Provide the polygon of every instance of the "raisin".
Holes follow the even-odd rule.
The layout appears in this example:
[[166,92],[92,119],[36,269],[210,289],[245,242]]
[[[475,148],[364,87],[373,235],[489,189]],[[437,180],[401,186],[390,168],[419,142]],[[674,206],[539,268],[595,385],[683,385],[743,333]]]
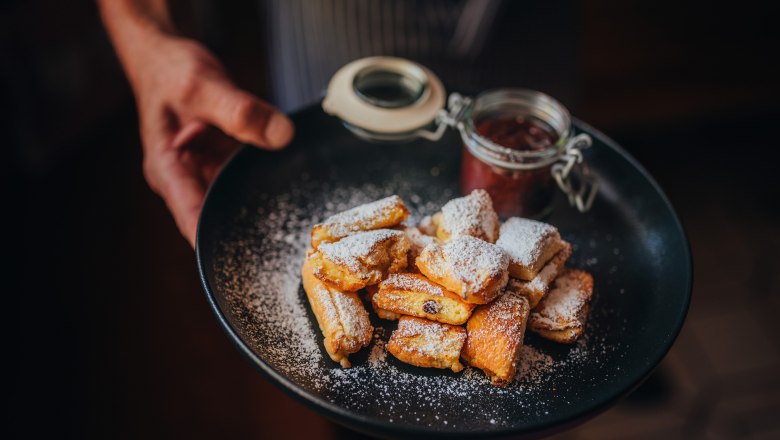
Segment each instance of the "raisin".
[[440,305],[436,302],[432,300],[427,300],[429,301],[424,302],[422,306],[424,312],[428,314],[435,314],[439,312],[440,310]]

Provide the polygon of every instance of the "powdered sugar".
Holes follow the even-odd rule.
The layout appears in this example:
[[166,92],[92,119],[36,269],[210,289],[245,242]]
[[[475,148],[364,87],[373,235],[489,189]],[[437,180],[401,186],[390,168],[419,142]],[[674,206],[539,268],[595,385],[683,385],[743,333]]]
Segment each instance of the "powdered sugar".
[[450,329],[455,327],[449,325],[412,317],[405,317],[400,320],[397,328],[395,332],[399,337],[424,336],[431,339],[443,338]]
[[402,350],[417,352],[421,355],[436,358],[447,356],[458,358],[462,345],[466,338],[466,333],[463,327],[448,325],[409,316],[404,316],[399,321],[398,326],[391,336],[391,340],[401,338],[415,338],[414,343],[410,344],[403,343],[395,345]]
[[443,244],[432,243],[423,250],[420,259],[433,262],[427,267],[435,272],[438,278],[451,277],[459,281],[463,286],[460,292],[455,292],[462,295],[479,290],[491,279],[498,277],[506,276],[509,260],[506,254],[497,246],[467,235],[463,235],[453,239]]
[[357,272],[361,271],[365,260],[374,252],[378,245],[386,240],[399,237],[403,235],[401,231],[385,229],[376,230],[356,233],[333,243],[323,243],[319,245],[318,250],[323,256],[337,264],[347,266],[350,271]]
[[338,314],[338,321],[342,325],[345,335],[351,335],[359,338],[365,335],[370,334],[371,330],[371,326],[365,309],[360,301],[340,292],[334,292],[331,296],[333,303]]
[[464,368],[460,361],[460,353],[466,338],[466,332],[464,328],[459,326],[450,326],[414,317],[402,316],[397,328],[391,336],[386,346],[388,351],[401,361],[416,366],[431,368],[448,368],[458,373]]
[[[252,200],[253,205],[234,215],[216,252],[218,256],[212,285],[221,301],[219,307],[249,349],[270,368],[289,379],[299,390],[363,416],[408,426],[442,429],[446,420],[448,429],[502,428],[516,423],[518,419],[539,419],[562,398],[575,398],[582,388],[600,386],[603,382],[583,374],[581,366],[597,359],[607,363],[619,345],[611,336],[619,332],[611,327],[615,312],[594,306],[594,312],[601,317],[590,321],[588,331],[573,347],[553,345],[533,335],[527,335],[521,354],[516,381],[505,388],[495,388],[480,370],[469,367],[459,374],[443,371],[432,372],[403,364],[385,352],[384,345],[395,322],[375,320],[375,339],[372,346],[349,357],[354,367],[345,370],[330,360],[322,345],[322,337],[300,286],[299,270],[308,246],[311,227],[325,216],[396,193],[410,201],[413,194],[421,194],[421,202],[410,206],[412,219],[436,212],[453,194],[450,183],[426,182],[425,186],[411,187],[409,179],[398,173],[399,177],[384,181],[383,185],[300,181],[276,195],[261,194]],[[527,351],[540,356],[526,356]]]
[[493,209],[492,201],[487,192],[481,189],[477,189],[467,196],[454,199],[445,204],[441,210],[442,218],[440,227],[444,229],[450,238],[468,235],[481,238],[492,243],[496,242],[499,225],[498,217]]
[[564,242],[564,248],[555,255],[539,272],[532,280],[528,281],[517,279],[511,279],[509,284],[512,284],[514,289],[524,293],[530,292],[537,293],[546,294],[555,279],[560,273],[566,261],[571,254],[571,246]]
[[387,217],[390,213],[400,205],[403,205],[403,201],[396,194],[379,200],[361,205],[334,215],[325,220],[322,224],[330,231],[330,235],[336,238],[344,237],[352,233],[365,230],[365,225],[374,219]]
[[432,236],[424,234],[416,227],[407,227],[403,230],[405,235],[409,241],[411,246],[411,249],[415,258],[420,253],[423,248],[429,244],[433,243],[436,239]]
[[523,218],[515,217],[508,219],[501,225],[499,237],[495,243],[506,251],[514,263],[524,266],[530,266],[540,257],[547,238],[553,235],[558,236],[557,228],[549,224]]
[[589,302],[592,292],[592,284],[587,287],[587,283],[583,283],[582,276],[590,276],[588,275],[581,275],[582,271],[568,270],[555,280],[554,287],[541,302],[533,314],[535,319],[546,323],[552,328],[558,328],[561,324],[574,322],[578,320],[578,316],[583,307]]
[[390,274],[387,279],[380,283],[380,288],[387,288],[395,290],[418,292],[424,293],[433,296],[437,296],[441,297],[445,296],[444,288],[434,283],[419,275],[403,273],[403,274]]
[[545,375],[549,374],[555,363],[554,359],[549,355],[533,347],[526,344],[521,347],[520,352],[518,366],[516,374],[518,381],[528,383],[538,382]]
[[385,342],[379,334],[377,334],[374,339],[374,345],[372,346],[368,360],[369,367],[376,368],[380,368],[386,363],[387,353],[385,349]]
[[[502,333],[506,334],[524,330],[525,325],[517,325],[524,322],[530,307],[526,298],[513,292],[509,292],[498,298],[488,306],[488,313],[492,320],[496,320],[501,327]],[[513,328],[506,326],[510,324]]]

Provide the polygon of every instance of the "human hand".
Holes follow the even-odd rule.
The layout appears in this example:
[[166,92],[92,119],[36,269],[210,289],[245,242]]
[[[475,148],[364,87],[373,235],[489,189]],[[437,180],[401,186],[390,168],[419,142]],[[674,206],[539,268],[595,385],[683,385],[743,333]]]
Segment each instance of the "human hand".
[[169,35],[161,35],[143,56],[137,56],[131,66],[125,66],[136,96],[139,114],[141,137],[144,153],[143,169],[145,178],[152,189],[164,199],[181,233],[194,248],[197,224],[206,190],[226,160],[238,146],[238,141],[271,150],[285,147],[293,137],[294,127],[290,120],[271,105],[236,87],[230,80],[220,62],[203,46],[191,40]]

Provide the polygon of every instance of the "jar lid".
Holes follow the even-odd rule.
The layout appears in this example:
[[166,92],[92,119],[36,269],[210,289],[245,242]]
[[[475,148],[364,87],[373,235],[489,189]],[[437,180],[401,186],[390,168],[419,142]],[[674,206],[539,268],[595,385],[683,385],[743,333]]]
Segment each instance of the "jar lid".
[[410,138],[415,136],[415,131],[424,127],[433,122],[438,112],[445,106],[445,90],[439,78],[427,68],[408,60],[394,57],[370,57],[354,61],[340,68],[330,81],[322,106],[324,111],[341,119],[347,127],[361,136],[383,140]]

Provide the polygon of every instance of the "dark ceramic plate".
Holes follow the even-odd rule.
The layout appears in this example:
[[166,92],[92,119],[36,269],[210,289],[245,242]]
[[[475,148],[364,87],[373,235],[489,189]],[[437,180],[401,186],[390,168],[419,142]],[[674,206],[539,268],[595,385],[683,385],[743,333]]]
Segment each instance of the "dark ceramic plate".
[[223,328],[246,358],[268,378],[297,399],[338,422],[364,432],[382,436],[457,436],[514,434],[537,435],[564,429],[595,415],[635,388],[655,367],[670,348],[683,323],[689,303],[692,281],[691,257],[683,229],[671,205],[648,173],[615,143],[583,123],[577,123],[577,129],[592,134],[595,143],[585,156],[601,182],[601,190],[590,213],[580,215],[560,196],[549,219],[576,248],[568,265],[589,270],[595,278],[594,302],[585,337],[573,346],[558,345],[527,334],[519,379],[507,388],[494,388],[480,371],[469,368],[461,374],[407,366],[384,352],[383,345],[396,323],[371,318],[378,329],[372,346],[351,357],[354,367],[344,371],[327,357],[321,342],[322,338],[300,284],[299,270],[312,224],[337,211],[395,193],[406,199],[415,219],[434,211],[457,194],[461,145],[453,132],[438,143],[422,141],[398,145],[369,144],[355,138],[336,121],[314,107],[294,116],[298,135],[288,150],[272,153],[244,147],[226,166],[207,195],[196,240],[198,263],[206,294]]

